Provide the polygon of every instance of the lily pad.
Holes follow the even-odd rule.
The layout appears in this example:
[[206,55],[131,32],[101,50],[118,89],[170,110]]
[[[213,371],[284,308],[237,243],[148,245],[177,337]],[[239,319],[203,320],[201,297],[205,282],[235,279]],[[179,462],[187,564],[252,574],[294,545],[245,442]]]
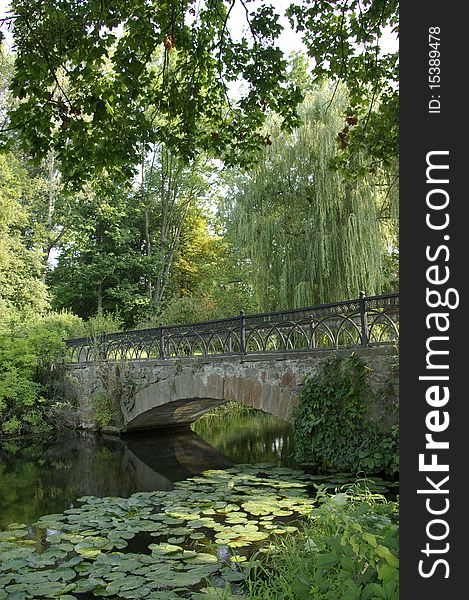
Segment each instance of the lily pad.
[[181,551],[183,549],[180,546],[168,543],[161,543],[159,544],[153,544],[149,545],[149,549],[154,553],[163,554],[170,554]]

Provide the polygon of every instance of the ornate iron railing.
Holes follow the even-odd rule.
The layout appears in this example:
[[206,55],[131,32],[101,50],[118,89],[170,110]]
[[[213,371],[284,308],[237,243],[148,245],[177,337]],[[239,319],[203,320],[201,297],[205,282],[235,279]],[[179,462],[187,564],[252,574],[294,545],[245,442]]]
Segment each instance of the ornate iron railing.
[[316,349],[335,349],[343,347],[360,347],[397,343],[399,338],[399,293],[367,297],[361,295],[359,299],[271,313],[246,315],[242,312],[236,317],[191,324],[167,326],[100,335],[93,338],[78,338],[66,340],[67,348],[67,360],[71,362],[88,362],[96,360],[135,360],[195,356],[220,356],[252,354],[275,352],[298,352]]

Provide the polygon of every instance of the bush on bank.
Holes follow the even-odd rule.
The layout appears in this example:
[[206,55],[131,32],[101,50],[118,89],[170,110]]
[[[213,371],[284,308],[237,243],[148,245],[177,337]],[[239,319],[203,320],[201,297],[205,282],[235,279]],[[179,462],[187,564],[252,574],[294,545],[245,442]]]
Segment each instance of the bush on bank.
[[397,600],[399,596],[399,545],[398,502],[388,502],[382,497],[361,492],[356,495],[349,492],[323,498],[320,506],[312,512],[308,522],[301,533],[285,537],[278,537],[277,541],[267,549],[258,551],[249,561],[246,582],[249,598],[259,600],[305,600],[313,598],[320,600]]
[[30,433],[41,433],[49,431],[53,407],[56,402],[51,396],[47,381],[52,362],[61,360],[65,347],[63,338],[72,337],[83,331],[83,323],[80,317],[64,312],[39,317],[22,314],[10,314],[8,319],[0,322],[0,437],[13,436]]
[[0,316],[0,438],[11,437],[27,434],[45,433],[60,426],[62,411],[63,399],[54,388],[51,370],[53,364],[62,362],[65,356],[65,339],[84,336],[96,337],[103,333],[122,330],[122,320],[111,314],[96,315],[85,322],[81,317],[66,311],[55,312],[39,315],[32,312],[11,310]]
[[380,389],[373,391],[369,379],[370,371],[356,354],[351,354],[347,359],[335,354],[325,360],[317,373],[306,380],[300,394],[292,419],[292,425],[295,443],[295,457],[298,462],[327,470],[374,473],[385,473],[389,476],[396,476],[399,468],[397,410],[396,403],[389,410],[394,411],[395,426],[390,427],[372,418],[370,409],[374,400],[379,396],[384,406],[393,386],[392,372],[385,384]]

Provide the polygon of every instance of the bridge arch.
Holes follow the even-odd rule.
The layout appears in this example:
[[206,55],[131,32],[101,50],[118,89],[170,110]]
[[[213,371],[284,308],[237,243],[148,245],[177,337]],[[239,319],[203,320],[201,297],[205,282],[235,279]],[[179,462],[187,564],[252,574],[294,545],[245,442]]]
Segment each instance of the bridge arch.
[[270,383],[239,375],[222,375],[215,373],[205,374],[182,373],[150,384],[134,394],[132,406],[125,411],[126,431],[158,428],[190,424],[202,415],[215,407],[230,401],[252,407],[274,415],[285,421],[289,420],[289,414],[297,394],[287,388],[280,387],[274,382]]

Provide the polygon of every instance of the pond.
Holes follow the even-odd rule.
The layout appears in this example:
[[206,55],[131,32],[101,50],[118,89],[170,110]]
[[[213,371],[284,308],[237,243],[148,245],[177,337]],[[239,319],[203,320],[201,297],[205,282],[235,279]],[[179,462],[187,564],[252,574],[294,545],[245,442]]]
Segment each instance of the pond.
[[[330,490],[351,481],[348,475],[323,476],[305,472],[294,463],[292,437],[289,425],[266,414],[231,414],[227,413],[195,423],[192,429],[140,433],[120,438],[89,433],[60,434],[51,439],[22,444],[11,441],[2,445],[0,453],[0,599],[59,598],[63,600],[90,600],[103,596],[116,600],[131,598],[166,600],[181,598],[219,598],[218,592],[228,585],[236,595],[243,592],[244,564],[253,552],[272,538],[297,532],[303,519],[314,508],[316,488],[325,483]],[[376,482],[378,492],[386,489],[384,482]]]
[[295,466],[293,459],[293,442],[289,424],[262,412],[247,414],[232,414],[228,412],[217,417],[208,417],[193,425],[193,429],[157,431],[136,434],[122,438],[114,436],[96,435],[90,432],[59,434],[50,439],[6,442],[0,445],[0,531],[13,522],[31,524],[43,514],[61,512],[74,506],[77,498],[88,495],[128,497],[135,492],[173,489],[174,483],[209,469],[221,469],[242,463],[270,463],[279,466]]

